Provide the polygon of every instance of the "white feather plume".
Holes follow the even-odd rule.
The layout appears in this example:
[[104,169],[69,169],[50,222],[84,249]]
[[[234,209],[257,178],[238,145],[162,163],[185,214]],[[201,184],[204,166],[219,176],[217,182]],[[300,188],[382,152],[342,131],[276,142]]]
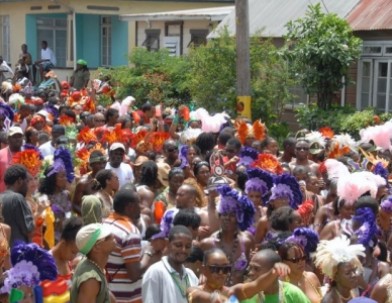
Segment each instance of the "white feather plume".
[[349,240],[346,236],[341,236],[335,238],[331,240],[321,240],[318,245],[316,251],[314,255],[315,261],[315,265],[321,269],[323,273],[333,280],[335,276],[338,264],[342,263],[351,262],[355,262],[360,265],[358,258],[360,256],[365,256],[365,247],[361,244],[355,244],[351,245]]
[[325,146],[325,137],[318,131],[311,131],[311,132],[306,134],[305,137],[305,138],[310,144],[314,143],[318,143],[320,146],[324,148]]

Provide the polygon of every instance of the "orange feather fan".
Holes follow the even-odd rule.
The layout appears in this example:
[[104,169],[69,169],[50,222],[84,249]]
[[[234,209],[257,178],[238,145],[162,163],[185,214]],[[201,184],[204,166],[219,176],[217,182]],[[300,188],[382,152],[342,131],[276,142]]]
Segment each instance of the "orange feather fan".
[[329,127],[323,127],[319,129],[319,131],[325,138],[332,139],[334,135],[335,135],[333,130]]
[[80,142],[83,142],[87,144],[93,141],[96,142],[98,141],[97,137],[93,131],[93,130],[88,127],[84,127],[78,134],[77,136],[77,140]]
[[261,120],[256,120],[253,124],[253,133],[256,140],[260,141],[264,139],[265,139],[266,135],[266,129],[265,124],[260,121]]
[[276,174],[282,174],[284,171],[280,163],[276,157],[270,154],[264,153],[260,154],[259,154],[257,159],[251,164],[252,167],[256,167],[273,173]]
[[238,138],[242,144],[244,144],[248,135],[249,131],[249,128],[247,123],[243,121],[239,121],[236,126],[237,130],[237,134]]
[[28,149],[20,152],[18,152],[13,156],[12,163],[15,164],[19,164],[25,166],[26,168],[33,177],[37,175],[40,170],[42,161],[41,160],[41,156],[39,151],[32,149]]
[[344,146],[342,147],[337,143],[335,143],[331,148],[328,154],[328,158],[331,158],[336,159],[341,157],[351,152],[350,148],[348,146]]

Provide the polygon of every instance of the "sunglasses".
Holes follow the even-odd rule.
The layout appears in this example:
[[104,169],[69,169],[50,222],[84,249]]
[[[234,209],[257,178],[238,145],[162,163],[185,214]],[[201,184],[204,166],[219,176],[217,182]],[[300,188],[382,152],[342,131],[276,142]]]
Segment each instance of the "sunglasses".
[[179,150],[177,149],[179,148],[171,148],[166,150],[168,151],[166,152],[171,153]]
[[220,273],[227,274],[231,272],[231,266],[227,265],[228,266],[221,266],[209,265],[208,268],[211,273]]
[[307,147],[296,147],[296,150],[302,150],[307,151],[310,149]]
[[294,263],[299,263],[301,261],[306,261],[306,257],[304,254],[304,256],[297,258],[287,259],[287,261]]

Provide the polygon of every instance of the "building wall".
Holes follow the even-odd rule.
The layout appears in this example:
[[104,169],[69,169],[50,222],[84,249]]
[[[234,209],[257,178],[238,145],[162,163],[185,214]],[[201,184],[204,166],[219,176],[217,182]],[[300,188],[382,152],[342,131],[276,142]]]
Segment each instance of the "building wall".
[[[146,38],[145,30],[150,29],[158,29],[161,31],[160,38],[160,47],[162,48],[164,44],[165,31],[165,27],[166,21],[154,21],[150,22],[138,21],[137,26],[137,32],[136,37],[135,46],[141,47]],[[213,25],[207,20],[203,20],[197,21],[191,20],[193,21],[184,21],[183,28],[183,54],[187,54],[189,50],[188,46],[191,40],[191,35],[190,30],[206,30],[211,31]]]
[[[214,2],[190,2],[168,1],[130,1],[114,0],[110,1],[104,0],[62,0],[57,3],[66,4],[58,6],[56,1],[43,0],[36,1],[0,2],[0,15],[10,15],[10,50],[11,56],[9,60],[13,65],[17,62],[20,51],[21,44],[34,41],[33,45],[37,45],[37,38],[32,29],[36,28],[34,15],[45,14],[66,14],[69,21],[72,19],[71,8],[75,10],[77,14],[96,15],[114,15],[144,13],[178,10],[223,6],[227,6],[227,2],[218,3]],[[125,54],[118,56],[113,56],[113,64],[122,62],[126,52],[135,46],[135,22],[129,22],[126,29],[121,26],[118,19],[114,19],[114,27],[120,29],[112,37],[113,45],[116,50]],[[97,50],[91,44],[86,47],[77,48],[78,54],[81,50],[83,55],[87,54],[92,56],[94,63],[96,54],[92,53]],[[78,27],[78,32],[83,32],[83,38],[90,42],[96,38],[88,29]],[[94,21],[93,25],[96,26],[96,20],[87,18],[83,20],[83,26],[90,25],[89,20]],[[37,51],[30,47],[34,61],[37,57]],[[128,41],[124,41],[123,36],[127,31]],[[67,62],[68,66],[72,67],[72,62]],[[85,41],[79,37],[78,42]],[[96,6],[96,9],[92,9],[91,6]],[[107,8],[103,10],[98,8]]]

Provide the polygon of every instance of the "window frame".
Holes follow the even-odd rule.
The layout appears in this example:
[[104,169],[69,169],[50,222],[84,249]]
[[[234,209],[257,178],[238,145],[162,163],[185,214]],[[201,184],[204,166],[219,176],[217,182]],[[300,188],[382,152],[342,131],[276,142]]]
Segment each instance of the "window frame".
[[[101,42],[100,49],[101,50],[100,55],[100,62],[101,66],[111,66],[112,60],[112,28],[113,24],[112,20],[112,16],[108,15],[101,15],[100,18],[100,38]],[[109,22],[105,22],[105,20],[109,20]]]
[[[151,52],[154,51],[158,51],[160,48],[160,38],[161,30],[159,29],[146,29],[145,32],[145,39],[141,45]],[[157,47],[155,48],[150,47],[152,46],[154,42],[157,42]]]
[[1,34],[0,49],[1,54],[4,60],[8,63],[10,63],[11,57],[10,59],[11,54],[10,41],[10,15],[4,15],[0,15]]

